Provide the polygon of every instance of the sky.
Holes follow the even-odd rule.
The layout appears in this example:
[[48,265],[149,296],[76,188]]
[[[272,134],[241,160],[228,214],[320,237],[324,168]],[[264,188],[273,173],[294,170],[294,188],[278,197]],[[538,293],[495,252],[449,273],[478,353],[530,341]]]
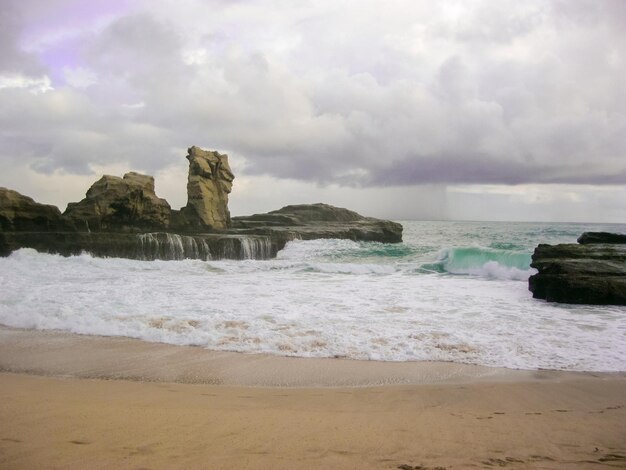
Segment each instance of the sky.
[[288,204],[324,202],[356,210],[365,215],[401,220],[418,219],[603,222],[626,223],[626,1],[622,0],[310,0],[0,0],[0,184],[64,210],[68,202],[81,200],[89,186],[103,174],[122,175],[129,170],[155,175],[157,193],[177,209],[186,203],[187,148],[194,145],[228,154],[236,177],[230,199],[232,215],[266,212]]

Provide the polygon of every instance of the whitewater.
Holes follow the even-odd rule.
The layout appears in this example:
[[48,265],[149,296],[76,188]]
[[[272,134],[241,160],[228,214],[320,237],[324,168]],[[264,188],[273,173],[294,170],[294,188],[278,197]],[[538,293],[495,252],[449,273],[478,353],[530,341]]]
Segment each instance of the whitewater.
[[215,261],[188,260],[150,261],[94,258],[86,254],[67,258],[22,249],[0,260],[0,324],[19,328],[66,331],[80,334],[135,337],[145,341],[197,346],[217,350],[309,357],[342,357],[360,360],[401,361],[446,361],[520,369],[544,369],[594,371],[626,371],[626,307],[553,304],[533,299],[527,288],[532,250],[539,243],[573,243],[583,231],[609,231],[626,233],[626,225],[459,222],[404,222],[404,243],[391,245],[343,240],[291,241],[273,260]]

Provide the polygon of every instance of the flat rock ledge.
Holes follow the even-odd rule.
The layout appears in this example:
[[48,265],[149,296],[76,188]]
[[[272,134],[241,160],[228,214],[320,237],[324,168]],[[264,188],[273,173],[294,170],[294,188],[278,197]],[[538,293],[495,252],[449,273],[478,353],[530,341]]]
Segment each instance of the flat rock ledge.
[[401,224],[391,221],[362,216],[356,212],[322,203],[301,205],[290,205],[268,213],[233,218],[231,232],[238,233],[265,234],[275,238],[287,240],[295,238],[306,240],[327,238],[348,239],[355,241],[369,241],[387,243],[398,243],[402,241],[403,228]]
[[535,298],[553,302],[576,304],[617,305],[626,305],[626,235],[600,232],[586,232],[579,237],[578,244],[565,244],[553,245],[541,244],[537,246],[532,257],[531,267],[536,268],[539,272],[529,278],[529,289]]

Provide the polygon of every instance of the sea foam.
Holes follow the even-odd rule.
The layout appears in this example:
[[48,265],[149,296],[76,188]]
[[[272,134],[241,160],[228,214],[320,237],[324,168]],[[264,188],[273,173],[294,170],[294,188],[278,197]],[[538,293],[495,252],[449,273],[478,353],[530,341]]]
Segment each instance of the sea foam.
[[[462,274],[418,271],[430,256],[435,264],[445,262],[440,249],[426,251],[420,246],[385,246],[341,240],[292,241],[276,260],[214,261],[189,260],[173,261],[145,261],[93,258],[87,255],[65,258],[24,249],[0,260],[0,323],[15,327],[63,330],[82,334],[119,335],[166,343],[203,346],[210,349],[309,357],[346,357],[354,359],[391,361],[438,360],[514,368],[613,371],[626,369],[626,313],[623,307],[563,306],[533,300],[525,283],[505,275],[471,274],[473,268],[498,271],[504,259],[485,259],[461,267],[457,250],[449,250],[447,258],[457,262],[446,265],[469,271]],[[504,268],[524,270],[509,264]]]

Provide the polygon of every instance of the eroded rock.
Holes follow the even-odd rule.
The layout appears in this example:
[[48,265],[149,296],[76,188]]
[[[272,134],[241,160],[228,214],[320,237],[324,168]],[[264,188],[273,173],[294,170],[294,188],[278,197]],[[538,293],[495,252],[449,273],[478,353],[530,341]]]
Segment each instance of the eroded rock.
[[73,221],[78,228],[83,230],[102,231],[118,230],[127,231],[141,231],[167,228],[170,224],[171,214],[171,208],[165,199],[158,198],[155,193],[154,177],[133,172],[129,172],[121,178],[116,176],[105,175],[91,186],[84,199],[76,203],[69,203],[64,216]]
[[182,208],[176,222],[179,225],[198,230],[207,229],[226,229],[231,225],[230,213],[228,209],[228,195],[231,191],[234,176],[228,162],[228,156],[217,152],[204,150],[193,145],[188,150],[189,170],[187,188],[188,201],[186,206]]
[[182,259],[186,258],[211,259],[270,259],[292,239],[332,238],[393,243],[402,242],[402,227],[399,223],[362,216],[353,211],[324,204],[292,205],[268,213],[230,219],[228,199],[234,177],[229,165],[227,156],[214,151],[207,151],[194,146],[188,149],[189,171],[187,188],[189,202],[179,211],[172,211],[166,200],[156,197],[153,177],[133,172],[127,173],[124,177],[104,176],[93,184],[82,201],[69,204],[63,216],[56,207],[40,204],[14,191],[0,188],[0,256],[6,256],[19,248],[33,248],[39,251],[69,255],[87,252],[97,256],[113,256],[142,259]]
[[14,231],[41,231],[45,232],[52,231],[63,231],[71,228],[67,222],[62,218],[60,210],[56,206],[37,203],[32,198],[23,195],[16,191],[0,187],[0,229],[7,232]]

